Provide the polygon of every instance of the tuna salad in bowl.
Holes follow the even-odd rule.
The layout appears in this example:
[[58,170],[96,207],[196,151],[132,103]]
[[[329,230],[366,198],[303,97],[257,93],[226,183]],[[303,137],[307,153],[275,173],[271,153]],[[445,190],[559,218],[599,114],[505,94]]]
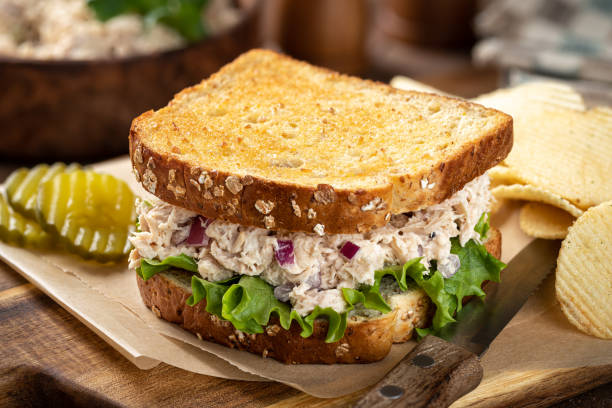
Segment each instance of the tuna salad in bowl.
[[105,0],[0,0],[0,87],[5,90],[0,106],[0,122],[5,130],[0,145],[0,156],[4,158],[33,159],[94,159],[127,152],[126,136],[131,118],[149,109],[158,108],[180,89],[198,82],[238,55],[256,45],[256,29],[259,6],[257,1],[205,0],[162,0],[148,1],[128,0],[120,2]]

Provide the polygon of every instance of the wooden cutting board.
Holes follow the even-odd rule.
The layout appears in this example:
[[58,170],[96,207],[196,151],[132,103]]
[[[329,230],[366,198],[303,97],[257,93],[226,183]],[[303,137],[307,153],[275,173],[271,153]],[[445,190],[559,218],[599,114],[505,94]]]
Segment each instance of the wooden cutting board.
[[[200,375],[162,364],[152,370],[144,371],[137,368],[71,315],[5,265],[0,262],[0,406],[131,406],[140,407],[163,406],[234,407],[345,407],[360,397],[364,391],[334,399],[318,399],[281,384],[234,381]],[[603,384],[612,381],[612,366],[594,368],[525,372],[488,383],[484,383],[457,403],[453,407],[524,407],[544,407]],[[606,398],[612,398],[612,383],[605,389],[609,391],[593,400],[604,405]]]

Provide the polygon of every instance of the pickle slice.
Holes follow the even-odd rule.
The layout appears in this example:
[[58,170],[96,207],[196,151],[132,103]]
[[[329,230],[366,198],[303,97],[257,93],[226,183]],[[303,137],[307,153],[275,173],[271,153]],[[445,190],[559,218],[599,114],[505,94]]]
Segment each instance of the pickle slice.
[[100,262],[118,261],[127,255],[131,247],[128,238],[129,234],[135,227],[135,197],[126,183],[110,175],[97,173],[91,170],[75,170],[70,172],[57,174],[42,184],[38,190],[37,207],[38,217],[44,229],[58,236],[67,249],[87,259],[93,259]]
[[21,246],[26,246],[40,248],[50,247],[53,242],[51,236],[47,233],[35,222],[23,216],[12,209],[5,197],[4,194],[0,193],[0,240]]
[[9,202],[14,209],[27,217],[34,219],[36,218],[37,194],[39,186],[57,174],[70,171],[80,167],[75,164],[67,166],[63,163],[56,163],[50,166],[46,164],[40,164],[31,169],[21,168],[13,172],[6,181],[6,191]]

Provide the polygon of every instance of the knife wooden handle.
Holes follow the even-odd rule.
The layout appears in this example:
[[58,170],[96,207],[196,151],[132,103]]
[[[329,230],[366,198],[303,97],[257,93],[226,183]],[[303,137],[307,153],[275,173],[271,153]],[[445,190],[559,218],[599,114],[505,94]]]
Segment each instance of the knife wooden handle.
[[354,407],[390,407],[394,406],[409,407],[447,407],[459,398],[477,387],[482,379],[483,371],[477,356],[463,348],[429,334],[391,371],[371,390],[364,397],[358,401]]

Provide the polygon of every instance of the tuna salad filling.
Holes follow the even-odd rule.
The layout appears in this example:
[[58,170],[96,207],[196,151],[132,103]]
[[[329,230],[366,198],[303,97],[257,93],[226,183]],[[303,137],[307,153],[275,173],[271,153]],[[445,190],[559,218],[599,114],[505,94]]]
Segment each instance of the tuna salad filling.
[[305,316],[319,308],[329,308],[339,313],[345,312],[348,306],[343,289],[357,289],[375,284],[377,271],[393,265],[404,265],[416,259],[423,267],[423,275],[429,275],[432,270],[449,279],[462,267],[460,257],[452,249],[453,238],[462,248],[469,242],[480,245],[482,237],[476,227],[486,213],[491,199],[487,174],[473,180],[445,201],[416,212],[393,215],[387,225],[363,234],[326,234],[322,236],[310,233],[275,231],[208,219],[188,210],[162,202],[148,203],[141,200],[137,206],[139,229],[130,239],[135,248],[130,257],[130,269],[139,269],[142,259],[162,261],[170,257],[185,256],[194,261],[193,268],[204,281],[211,282],[225,281],[236,275],[258,277],[273,287],[273,296],[281,302],[288,302],[299,316]]

